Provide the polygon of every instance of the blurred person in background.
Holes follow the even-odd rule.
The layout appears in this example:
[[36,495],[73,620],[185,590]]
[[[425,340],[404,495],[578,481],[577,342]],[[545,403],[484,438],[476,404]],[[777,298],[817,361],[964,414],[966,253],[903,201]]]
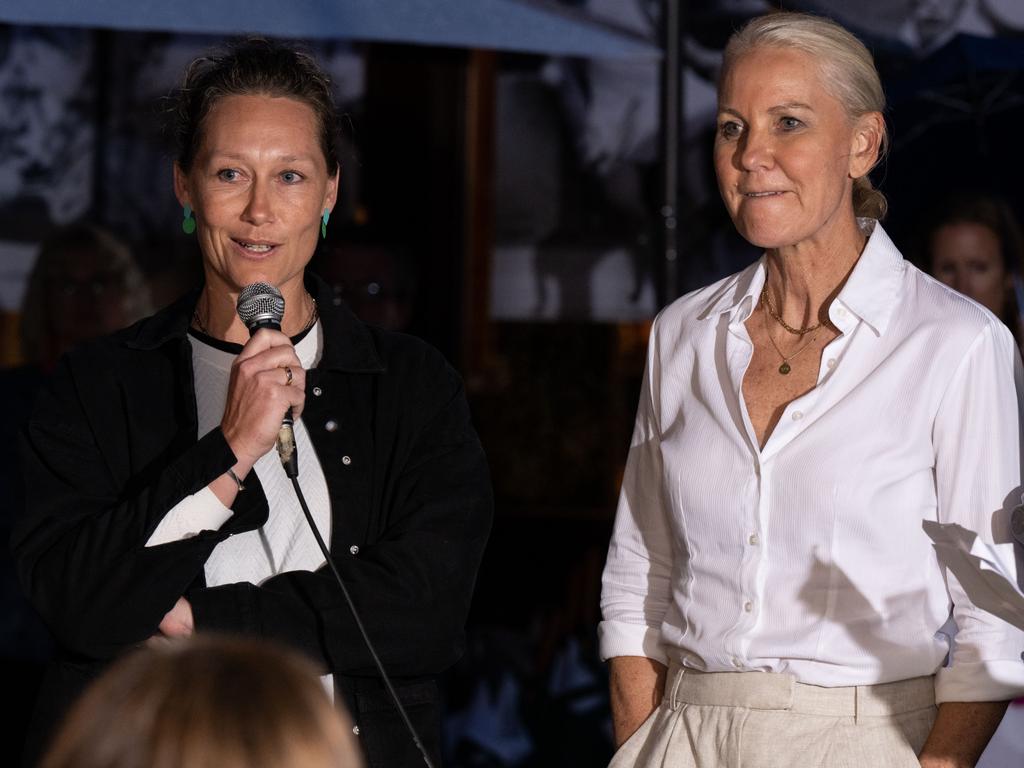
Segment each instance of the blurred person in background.
[[411,257],[402,246],[392,244],[368,227],[339,228],[339,232],[329,232],[325,243],[310,266],[332,289],[336,303],[344,302],[358,318],[369,325],[392,331],[407,331],[414,313],[416,277]]
[[44,241],[28,280],[20,317],[21,354],[24,360],[47,372],[52,370],[61,354],[79,344],[128,326],[153,311],[145,278],[126,245],[111,233],[95,224],[81,222],[62,228]]
[[75,345],[123,328],[152,311],[146,280],[127,246],[108,230],[85,221],[60,228],[43,241],[27,282],[19,319],[21,367],[0,371],[0,389],[12,415],[0,428],[0,495],[5,501],[0,507],[0,670],[9,699],[24,704],[10,709],[4,746],[15,762],[21,750],[33,702],[53,647],[51,638],[19,587],[9,545],[13,521],[24,504],[24,483],[16,449],[18,433],[30,413],[32,402],[60,356]]
[[[738,232],[765,254],[747,269],[675,301],[653,323],[640,403],[603,579],[601,653],[610,663],[617,767],[702,768],[709,766],[931,768],[974,765],[1012,699],[1024,692],[1024,633],[978,608],[936,555],[924,523],[959,524],[1014,563],[1009,514],[1021,501],[1021,362],[1011,334],[992,314],[906,263],[880,224],[886,202],[867,177],[885,149],[884,96],[871,54],[858,39],[831,20],[803,14],[775,13],[754,19],[731,37],[724,54],[714,155],[720,192]],[[939,632],[951,614],[960,629],[954,641]]]
[[360,768],[363,764],[349,718],[342,710],[334,707],[313,666],[299,655],[271,644],[246,639],[214,637],[161,641],[121,659],[89,687],[65,720],[40,768]]
[[1018,223],[1011,208],[1004,200],[991,195],[966,194],[952,197],[939,206],[926,228],[924,240],[927,269],[942,282],[986,307],[1009,328],[1019,347],[1022,339],[1021,300],[1023,296],[1021,276],[1024,265],[1024,243]]
[[[363,325],[308,266],[335,206],[339,181],[338,120],[328,78],[310,56],[266,39],[249,39],[193,61],[174,100],[174,191],[182,207],[184,232],[196,235],[205,284],[151,317],[64,356],[29,420],[23,442],[28,504],[12,538],[22,584],[57,640],[59,655],[43,684],[34,737],[41,740],[60,714],[111,660],[153,636],[177,638],[214,630],[280,641],[309,657],[353,715],[368,765],[381,768],[422,765],[422,759],[383,684],[359,627],[314,538],[275,447],[286,411],[293,413],[299,485],[372,641],[429,753],[439,759],[441,706],[437,677],[461,656],[471,592],[492,519],[492,497],[486,460],[472,425],[460,377],[437,351],[419,339]],[[251,334],[236,310],[242,289],[259,281],[277,287],[284,301],[279,331],[264,327]]]

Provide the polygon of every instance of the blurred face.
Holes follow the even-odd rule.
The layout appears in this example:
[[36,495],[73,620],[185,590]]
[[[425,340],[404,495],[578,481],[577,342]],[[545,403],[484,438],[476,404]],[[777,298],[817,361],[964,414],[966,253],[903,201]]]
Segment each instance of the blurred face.
[[763,248],[780,248],[817,240],[825,241],[839,226],[848,229],[853,219],[852,179],[869,171],[877,154],[877,142],[872,146],[871,119],[856,125],[849,120],[841,103],[824,87],[817,62],[806,53],[789,49],[757,48],[742,56],[725,74],[720,91],[718,121],[714,154],[720,193],[741,236]]
[[76,344],[120,329],[134,320],[126,310],[126,270],[106,254],[86,250],[70,252],[58,260],[52,277],[47,279],[47,308],[58,353]]
[[302,274],[316,247],[322,211],[334,207],[338,180],[334,168],[329,171],[319,144],[317,119],[311,107],[295,99],[258,95],[226,96],[215,103],[204,123],[203,142],[187,175],[175,166],[175,188],[180,202],[193,207],[197,225],[196,233],[202,251],[208,289],[235,294],[251,282],[262,281],[278,286],[284,293],[301,286]]
[[1002,316],[1011,279],[1004,268],[999,239],[995,232],[981,224],[970,222],[956,222],[941,227],[932,235],[931,248],[933,272],[936,277],[950,287],[980,303],[998,316]]

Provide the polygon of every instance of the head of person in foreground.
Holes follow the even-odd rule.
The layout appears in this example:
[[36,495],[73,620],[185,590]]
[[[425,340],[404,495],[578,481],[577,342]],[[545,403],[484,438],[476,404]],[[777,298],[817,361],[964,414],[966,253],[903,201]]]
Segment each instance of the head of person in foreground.
[[347,716],[333,706],[312,666],[294,653],[262,642],[245,639],[206,637],[164,643],[135,652],[114,665],[82,695],[64,722],[40,768],[354,768],[363,766]]

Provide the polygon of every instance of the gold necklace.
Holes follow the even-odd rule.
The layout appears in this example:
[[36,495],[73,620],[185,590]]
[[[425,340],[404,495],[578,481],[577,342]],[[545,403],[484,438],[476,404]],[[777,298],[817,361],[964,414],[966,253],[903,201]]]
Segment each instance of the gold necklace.
[[[302,334],[309,330],[315,324],[319,317],[318,312],[318,306],[316,300],[306,292],[312,303],[312,309],[309,317],[306,323],[300,331],[293,335],[297,336]],[[199,312],[198,302],[193,313],[191,323],[196,329],[207,336],[213,337],[202,321]]]
[[786,323],[774,306],[767,285],[767,274],[762,291],[762,300],[772,318],[776,320],[785,330],[794,335],[802,337],[812,331],[816,330],[822,326],[823,322],[821,321],[814,325],[805,327],[798,329],[791,326]]
[[766,316],[765,329],[771,344],[782,359],[782,362],[778,369],[779,373],[783,375],[788,375],[792,369],[789,362],[813,344],[817,337],[812,337],[809,341],[797,350],[788,356],[784,354],[775,341],[771,334],[770,328],[767,322],[767,306],[765,302],[762,302],[762,307],[765,311]]

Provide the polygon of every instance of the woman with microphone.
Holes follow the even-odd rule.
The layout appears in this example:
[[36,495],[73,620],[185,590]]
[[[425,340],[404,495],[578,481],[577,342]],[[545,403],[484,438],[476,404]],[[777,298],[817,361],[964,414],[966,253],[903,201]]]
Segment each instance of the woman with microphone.
[[[346,602],[310,532],[274,447],[286,411],[294,415],[300,487],[379,655],[429,752],[439,752],[439,702],[434,678],[462,654],[464,617],[493,512],[489,476],[458,377],[438,352],[414,338],[369,328],[335,302],[329,286],[305,271],[336,201],[339,172],[336,117],[327,78],[309,57],[264,40],[251,40],[190,65],[175,105],[175,193],[183,208],[183,228],[198,237],[205,278],[203,289],[124,331],[68,354],[38,404],[24,437],[28,510],[13,539],[23,584],[63,651],[48,677],[37,718],[46,729],[108,661],[149,638],[212,631],[257,635],[298,648],[317,663],[334,692],[349,705],[369,766],[421,765],[421,759],[383,685]],[[249,331],[235,310],[242,289],[258,281],[277,287],[285,302],[279,330]]]

